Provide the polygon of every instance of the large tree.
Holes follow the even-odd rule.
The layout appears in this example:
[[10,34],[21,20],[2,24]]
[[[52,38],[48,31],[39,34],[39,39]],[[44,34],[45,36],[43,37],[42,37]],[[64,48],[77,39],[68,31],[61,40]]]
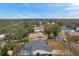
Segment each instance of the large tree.
[[54,24],[53,27],[53,34],[55,38],[55,41],[58,34],[60,31],[60,26],[58,24]]
[[46,34],[50,35],[52,33],[53,29],[53,24],[47,24],[46,23],[45,28],[44,30]]
[[56,39],[56,37],[60,31],[60,26],[56,23],[54,24],[47,24],[45,27],[45,33],[49,34],[47,35],[53,34],[55,39]]
[[64,25],[63,24],[63,21],[59,20],[57,20],[56,23],[60,26]]

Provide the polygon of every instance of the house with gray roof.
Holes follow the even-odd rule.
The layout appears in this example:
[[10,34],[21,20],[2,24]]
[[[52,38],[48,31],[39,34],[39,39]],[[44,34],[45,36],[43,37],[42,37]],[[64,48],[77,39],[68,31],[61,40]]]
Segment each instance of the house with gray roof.
[[41,54],[52,54],[52,48],[53,50],[52,46],[46,44],[48,43],[44,40],[32,40],[34,41],[29,41],[29,42],[24,44],[20,49],[20,53],[18,54],[23,55],[37,55],[38,53]]

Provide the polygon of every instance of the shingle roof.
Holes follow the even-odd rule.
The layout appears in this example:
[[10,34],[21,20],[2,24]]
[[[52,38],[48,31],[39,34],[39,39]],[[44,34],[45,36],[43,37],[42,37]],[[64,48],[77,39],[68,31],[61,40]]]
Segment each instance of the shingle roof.
[[46,41],[44,40],[32,40],[30,41],[24,45],[25,47],[32,46],[37,46],[42,45],[46,45]]
[[26,49],[27,50],[29,51],[30,49],[32,51],[39,50],[52,51],[52,46],[48,45],[47,45],[45,40],[34,40],[30,41],[22,46],[21,49],[22,50]]
[[26,42],[23,46],[22,45],[20,49],[25,48],[27,48],[31,46],[37,46],[42,45],[46,45],[46,41],[44,40],[33,40],[29,41],[27,44]]
[[52,51],[52,46],[46,45],[47,46],[43,46],[39,45],[40,46],[34,46],[32,47],[32,51],[39,50],[41,50],[50,51],[48,52]]

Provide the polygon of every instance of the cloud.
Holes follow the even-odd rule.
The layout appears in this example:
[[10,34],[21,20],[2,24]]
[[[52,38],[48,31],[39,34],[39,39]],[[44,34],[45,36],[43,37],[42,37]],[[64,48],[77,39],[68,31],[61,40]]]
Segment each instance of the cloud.
[[79,3],[75,2],[77,3],[73,2],[75,3],[72,3],[72,6],[79,6]]
[[65,9],[66,10],[79,10],[79,7],[77,6],[72,7],[74,6],[72,6]]
[[62,18],[79,18],[79,6],[74,4],[70,4],[66,7],[61,11],[60,11],[59,15],[60,14],[61,17],[62,15]]
[[21,5],[25,6],[29,6],[29,3],[21,3]]
[[0,19],[20,19],[33,18],[40,18],[40,16],[36,14],[30,13],[26,15],[21,14],[17,13],[19,14],[11,15],[2,14],[4,15],[1,14],[0,17]]
[[8,15],[4,14],[2,15],[1,13],[0,18],[1,19],[16,19],[25,18],[25,16],[19,14],[17,15],[12,16],[14,15]]
[[68,7],[63,10],[79,10],[79,3],[70,3]]
[[54,6],[60,6],[58,7],[65,6],[69,6],[71,4],[67,3],[48,3],[47,5],[52,7],[52,6],[56,5]]

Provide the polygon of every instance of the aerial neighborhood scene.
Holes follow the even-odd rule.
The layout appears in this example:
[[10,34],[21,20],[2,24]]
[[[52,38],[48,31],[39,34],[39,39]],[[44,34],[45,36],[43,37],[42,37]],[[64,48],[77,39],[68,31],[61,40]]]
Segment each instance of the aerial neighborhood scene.
[[79,56],[79,6],[78,4],[64,3],[23,3],[25,4],[21,3],[4,3],[0,4],[0,56]]

